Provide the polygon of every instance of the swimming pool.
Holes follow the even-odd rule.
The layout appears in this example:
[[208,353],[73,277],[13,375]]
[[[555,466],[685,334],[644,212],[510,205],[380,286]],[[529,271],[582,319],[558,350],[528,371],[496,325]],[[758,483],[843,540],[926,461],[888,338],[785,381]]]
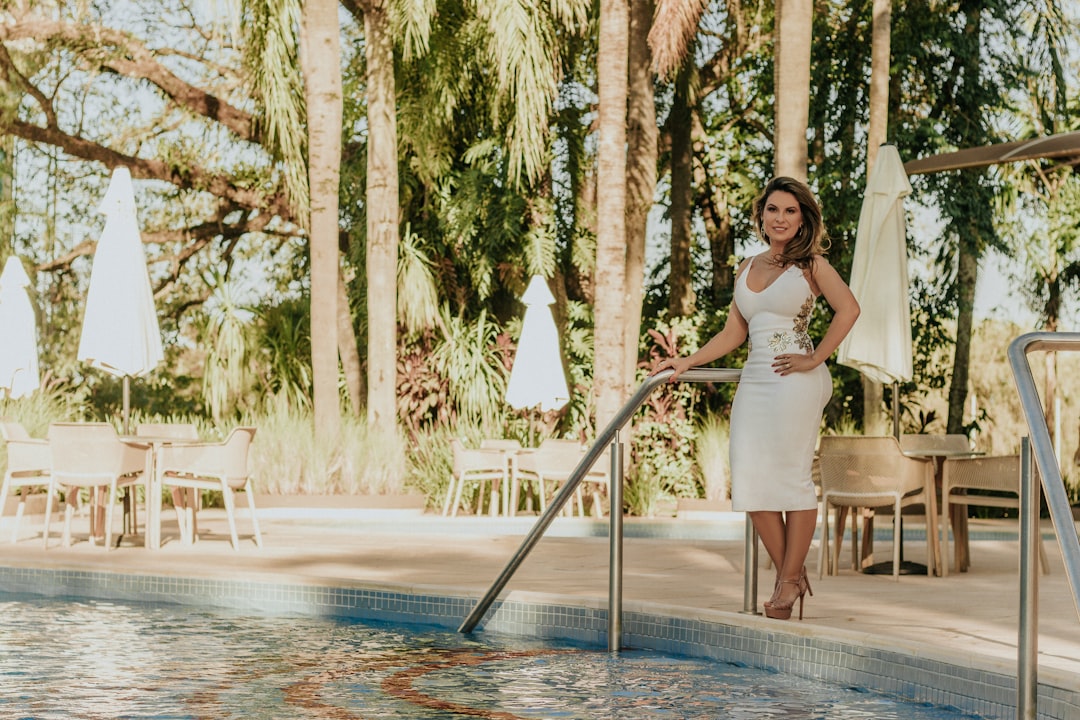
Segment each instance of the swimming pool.
[[435,627],[391,625],[309,615],[252,613],[180,605],[0,595],[0,716],[27,718],[378,718],[447,719],[465,717],[512,719],[569,718],[696,719],[738,718],[951,720],[978,717],[952,709],[902,701],[879,694],[726,663],[631,650],[618,655],[557,643],[487,634],[481,641]]

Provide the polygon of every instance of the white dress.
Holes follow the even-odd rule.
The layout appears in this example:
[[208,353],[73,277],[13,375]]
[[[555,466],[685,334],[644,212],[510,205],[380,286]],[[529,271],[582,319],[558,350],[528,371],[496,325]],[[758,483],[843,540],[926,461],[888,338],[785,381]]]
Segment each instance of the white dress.
[[782,511],[809,510],[818,507],[812,477],[812,463],[823,411],[832,393],[830,375],[824,363],[808,372],[794,372],[782,377],[772,366],[776,354],[811,353],[814,345],[806,332],[816,298],[800,268],[790,266],[762,291],[756,292],[746,287],[750,266],[737,279],[734,296],[735,303],[748,324],[749,352],[733,401],[730,424],[730,462],[732,478],[732,508],[737,511]]

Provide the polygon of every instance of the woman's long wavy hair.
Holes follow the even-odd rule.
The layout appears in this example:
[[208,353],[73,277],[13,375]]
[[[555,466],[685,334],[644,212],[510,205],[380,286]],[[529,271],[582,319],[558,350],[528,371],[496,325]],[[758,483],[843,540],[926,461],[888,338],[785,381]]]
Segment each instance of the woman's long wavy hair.
[[801,210],[803,223],[795,237],[787,243],[779,259],[786,265],[794,265],[804,270],[811,268],[814,255],[824,254],[828,248],[829,243],[819,203],[811,190],[805,183],[790,177],[778,176],[769,181],[761,193],[754,201],[752,207],[752,223],[760,238],[765,242],[769,242],[762,225],[762,217],[765,206],[770,196],[777,191],[788,192],[796,198]]

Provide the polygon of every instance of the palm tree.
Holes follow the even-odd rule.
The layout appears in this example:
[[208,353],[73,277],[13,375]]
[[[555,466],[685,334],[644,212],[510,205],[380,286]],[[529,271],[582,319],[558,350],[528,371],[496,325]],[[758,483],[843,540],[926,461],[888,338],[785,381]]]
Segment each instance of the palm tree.
[[389,14],[386,0],[357,0],[364,19],[367,78],[368,131],[366,209],[367,227],[366,275],[367,279],[368,337],[367,418],[372,426],[393,427],[396,423],[396,359],[397,337],[396,284],[399,235],[399,203],[396,105],[396,86],[394,74],[394,47]]
[[648,42],[655,9],[653,0],[632,0],[630,10],[627,139],[626,258],[626,288],[624,348],[625,352],[624,383],[629,391],[636,372],[642,312],[644,264],[648,215],[653,206],[657,180],[658,134],[654,89],[653,58]]
[[340,61],[340,29],[337,0],[304,0],[302,13],[300,57],[305,79],[304,83],[307,112],[308,168],[310,195],[310,231],[311,281],[310,285],[312,370],[314,417],[316,437],[337,438],[340,428],[340,409],[338,387],[337,301],[338,297],[338,197],[341,149],[341,131],[343,107]]
[[601,0],[597,65],[599,111],[598,116],[597,217],[596,268],[594,318],[594,386],[597,428],[603,428],[615,416],[625,399],[624,369],[625,347],[624,316],[626,284],[626,125],[629,19],[628,0]]

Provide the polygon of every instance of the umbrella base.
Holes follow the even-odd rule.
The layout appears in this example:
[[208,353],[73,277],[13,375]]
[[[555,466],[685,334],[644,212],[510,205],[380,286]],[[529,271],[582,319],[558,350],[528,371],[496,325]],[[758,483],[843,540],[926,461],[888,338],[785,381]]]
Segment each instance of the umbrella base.
[[[927,565],[910,561],[900,561],[899,575],[928,575],[928,570]],[[866,567],[861,570],[865,574],[874,574],[893,575],[893,561],[884,561]]]

